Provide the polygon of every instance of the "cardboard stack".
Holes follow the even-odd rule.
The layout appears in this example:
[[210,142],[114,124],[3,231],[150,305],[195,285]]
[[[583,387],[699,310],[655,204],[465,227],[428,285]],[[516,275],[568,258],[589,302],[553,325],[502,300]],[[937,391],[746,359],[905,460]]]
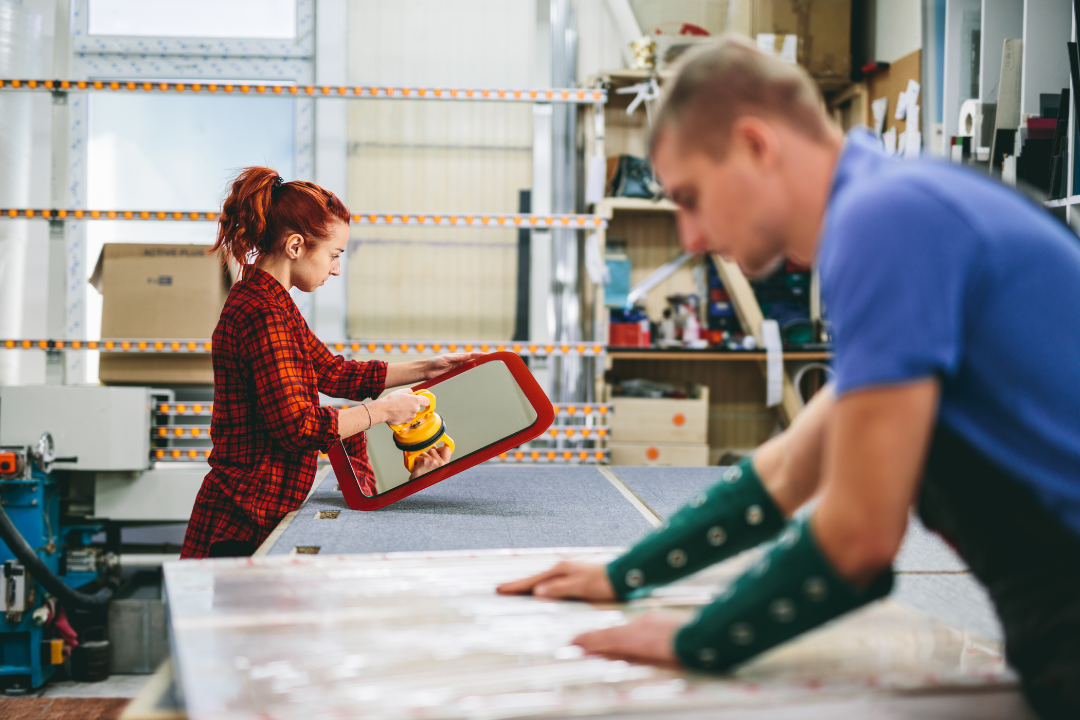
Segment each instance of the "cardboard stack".
[[[206,245],[180,245],[111,243],[104,245],[90,282],[103,296],[101,335],[103,339],[153,340],[157,339],[210,340],[229,290],[229,279],[217,256],[208,254]],[[213,384],[213,368],[210,354],[162,353],[114,353],[102,352],[99,376],[103,384],[175,385],[180,384]]]

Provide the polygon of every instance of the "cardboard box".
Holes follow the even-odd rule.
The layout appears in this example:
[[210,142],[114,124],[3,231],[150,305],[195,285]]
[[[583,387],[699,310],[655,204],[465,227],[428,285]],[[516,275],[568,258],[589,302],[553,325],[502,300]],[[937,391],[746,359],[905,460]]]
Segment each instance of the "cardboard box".
[[612,441],[620,443],[636,442],[645,443],[706,443],[708,435],[709,387],[697,384],[690,390],[691,399],[612,397],[612,413],[609,423]]
[[608,443],[610,464],[614,466],[659,466],[682,467],[700,467],[709,465],[709,446],[704,443],[659,443],[637,442],[612,442]]
[[783,35],[797,35],[796,60],[817,79],[849,80],[851,73],[851,0],[807,0],[797,3],[790,0],[753,0],[752,25],[751,36],[760,42],[762,34],[775,36],[775,50],[778,56],[783,52]]
[[[228,277],[217,256],[207,254],[208,246],[196,245],[110,243],[103,246],[90,282],[103,296],[101,336],[108,339],[161,339],[210,340],[229,290]],[[213,384],[211,355],[111,353],[102,352],[99,375],[103,384]]]

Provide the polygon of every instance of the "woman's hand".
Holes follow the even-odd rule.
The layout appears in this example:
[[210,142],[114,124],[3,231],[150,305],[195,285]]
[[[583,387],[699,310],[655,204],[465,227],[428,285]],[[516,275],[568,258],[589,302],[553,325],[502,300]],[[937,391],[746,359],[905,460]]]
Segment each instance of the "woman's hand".
[[484,356],[485,353],[474,352],[472,353],[459,353],[442,355],[431,358],[422,362],[422,368],[423,378],[427,380],[431,380],[459,367],[461,365]]
[[403,424],[413,420],[418,413],[430,404],[428,398],[406,391],[399,391],[387,395],[368,404],[372,414],[372,424],[385,423],[394,425]]
[[588,655],[601,655],[609,658],[651,663],[670,666],[679,664],[674,651],[674,639],[682,623],[679,619],[659,613],[650,613],[625,625],[584,633],[573,639],[572,644],[581,646]]
[[607,576],[606,566],[592,563],[570,562],[561,562],[551,569],[537,575],[516,581],[505,583],[497,587],[498,594],[530,594],[534,596],[556,599],[572,599],[596,602],[610,602],[618,600]]
[[415,457],[414,464],[414,468],[410,476],[410,480],[414,479],[448,463],[451,458],[452,452],[449,447],[445,445],[437,448],[433,447]]

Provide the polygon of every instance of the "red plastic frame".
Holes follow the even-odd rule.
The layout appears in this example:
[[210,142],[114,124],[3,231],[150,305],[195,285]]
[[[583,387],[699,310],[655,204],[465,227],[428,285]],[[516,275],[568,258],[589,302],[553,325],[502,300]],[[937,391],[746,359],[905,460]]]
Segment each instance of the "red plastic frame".
[[375,497],[369,497],[363,494],[346,450],[340,440],[330,446],[329,457],[346,503],[352,510],[371,511],[387,506],[537,437],[550,427],[554,420],[554,410],[549,399],[519,356],[511,352],[496,352],[468,363],[434,380],[425,382],[413,387],[413,391],[432,387],[485,363],[503,361],[538,415],[532,425],[498,442]]

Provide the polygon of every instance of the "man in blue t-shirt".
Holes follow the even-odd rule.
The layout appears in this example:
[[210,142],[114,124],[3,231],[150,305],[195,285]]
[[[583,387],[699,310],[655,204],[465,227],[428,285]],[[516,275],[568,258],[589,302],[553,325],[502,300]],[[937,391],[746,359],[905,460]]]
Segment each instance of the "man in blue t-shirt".
[[[760,561],[687,625],[657,614],[576,639],[587,651],[721,672],[783,641],[890,592],[891,564],[901,544],[911,508],[955,546],[988,589],[1005,627],[1007,659],[1019,670],[1031,705],[1045,718],[1080,718],[1080,241],[1042,208],[992,180],[947,163],[888,159],[865,130],[844,137],[829,122],[813,82],[802,70],[728,39],[690,59],[674,80],[655,124],[651,157],[665,188],[677,205],[681,244],[687,251],[720,253],[753,275],[765,273],[784,257],[820,268],[822,293],[835,333],[835,385],[818,394],[787,431],[770,441],[623,556],[606,566],[564,563],[540,575],[504,585],[500,592],[593,600],[629,599],[767,540],[777,539]],[[812,495],[820,498],[812,513],[791,517]]]

